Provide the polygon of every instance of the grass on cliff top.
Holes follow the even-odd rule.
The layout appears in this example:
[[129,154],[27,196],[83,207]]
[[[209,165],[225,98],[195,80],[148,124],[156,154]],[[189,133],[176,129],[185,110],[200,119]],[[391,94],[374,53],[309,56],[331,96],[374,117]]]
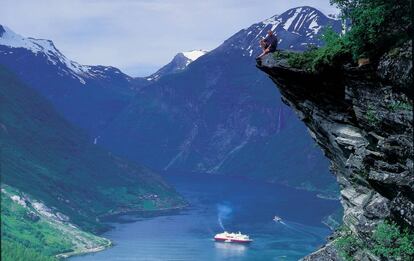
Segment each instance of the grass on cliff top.
[[323,38],[325,41],[325,46],[321,48],[310,46],[309,49],[303,52],[277,52],[274,54],[276,59],[286,59],[291,67],[295,68],[304,69],[312,72],[321,71],[326,68],[331,67],[335,67],[341,65],[346,58],[349,57],[349,53],[347,50],[345,45],[339,35],[332,30],[332,28],[327,28],[323,34]]
[[276,59],[287,59],[288,63],[291,67],[303,69],[313,72],[322,71],[327,68],[334,68],[346,63],[356,62],[360,58],[368,58],[373,62],[377,61],[383,54],[411,39],[413,31],[410,10],[411,10],[410,1],[406,0],[399,1],[389,0],[331,0],[331,3],[337,6],[342,10],[342,15],[344,20],[350,20],[352,24],[351,28],[342,36],[334,32],[331,28],[327,28],[322,36],[326,46],[319,48],[310,47],[310,49],[302,53],[282,53],[276,54]]

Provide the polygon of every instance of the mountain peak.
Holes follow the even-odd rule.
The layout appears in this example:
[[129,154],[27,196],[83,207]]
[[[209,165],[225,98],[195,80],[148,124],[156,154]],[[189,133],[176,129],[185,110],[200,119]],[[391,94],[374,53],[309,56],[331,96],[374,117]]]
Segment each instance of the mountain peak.
[[298,10],[301,10],[309,12],[315,11],[321,13],[319,10],[314,7],[310,6],[300,6],[296,7],[289,9],[283,13],[287,13]]
[[41,52],[46,52],[50,51],[55,52],[57,51],[52,41],[42,39],[26,38],[16,33],[7,27],[0,25],[0,45],[7,46],[13,48],[24,48],[29,50],[36,54],[36,53]]
[[342,28],[341,20],[335,19],[328,17],[316,8],[308,6],[301,6],[290,9],[279,15],[275,15],[240,31],[224,42],[221,47],[223,50],[227,48],[244,50],[242,56],[252,56],[259,55],[262,51],[259,45],[259,40],[266,36],[267,32],[270,30],[276,34],[278,39],[278,49],[302,51],[306,50],[310,46],[322,46],[324,43],[321,37],[324,27],[332,26],[333,30],[340,33]]
[[30,38],[31,37],[24,37],[16,33],[10,29],[6,26],[1,26],[3,32],[0,36],[0,46],[6,47],[8,51],[2,51],[5,55],[10,54],[17,52],[12,49],[24,49],[32,53],[36,56],[40,54],[44,56],[50,64],[63,66],[67,68],[67,72],[71,74],[75,78],[79,80],[82,84],[86,84],[84,80],[81,76],[87,74],[88,70],[88,66],[83,66],[66,58],[55,46],[51,40]]
[[283,27],[284,30],[295,33],[299,33],[304,30],[308,29],[315,34],[317,34],[321,28],[321,22],[324,23],[329,18],[321,12],[315,8],[308,6],[303,6],[290,9],[280,15],[276,15],[261,22],[265,25],[271,24],[272,26],[271,30],[274,31],[279,25]]
[[199,50],[195,50],[184,52],[181,53],[188,59],[192,61],[191,62],[196,60],[200,57],[207,53],[208,51],[200,49]]
[[105,66],[94,66],[82,65],[69,59],[59,51],[51,40],[34,38],[21,36],[10,29],[6,26],[0,24],[0,53],[3,59],[11,59],[13,56],[18,55],[26,57],[27,52],[31,53],[29,56],[33,55],[40,59],[45,59],[47,64],[60,70],[61,75],[70,75],[70,77],[78,81],[82,84],[86,84],[86,79],[97,78],[107,78],[109,72],[112,76],[119,77],[123,77],[129,81],[130,77],[124,74],[116,68]]
[[153,74],[145,78],[149,81],[157,80],[161,77],[170,74],[179,72],[185,70],[188,66],[188,65],[207,53],[208,51],[200,49],[196,50],[188,51],[185,52],[181,52],[175,55],[173,59],[167,64]]

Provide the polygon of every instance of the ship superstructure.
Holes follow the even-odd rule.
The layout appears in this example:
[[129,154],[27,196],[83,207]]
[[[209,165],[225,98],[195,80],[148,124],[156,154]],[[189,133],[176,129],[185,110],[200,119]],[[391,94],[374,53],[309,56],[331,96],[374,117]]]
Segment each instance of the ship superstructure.
[[249,243],[253,241],[248,235],[241,234],[241,232],[235,233],[230,233],[226,231],[225,232],[217,234],[214,236],[215,241],[225,242],[234,243]]

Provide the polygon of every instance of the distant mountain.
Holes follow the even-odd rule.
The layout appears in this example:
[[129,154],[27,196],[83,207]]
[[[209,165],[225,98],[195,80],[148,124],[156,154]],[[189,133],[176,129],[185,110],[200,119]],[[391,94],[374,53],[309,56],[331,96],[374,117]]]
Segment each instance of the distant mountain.
[[[124,160],[115,156],[96,145],[92,144],[84,133],[67,122],[53,109],[52,105],[31,88],[25,85],[13,74],[0,66],[0,107],[1,183],[12,187],[21,192],[26,193],[51,209],[54,213],[59,212],[63,221],[72,223],[88,231],[98,231],[108,227],[99,221],[100,217],[108,214],[133,210],[154,210],[173,207],[182,206],[183,202],[176,192],[163,181],[159,176],[145,168]],[[2,239],[4,231],[2,225]]]
[[20,37],[4,27],[0,40],[0,63],[13,70],[26,83],[38,90],[54,104],[58,111],[73,123],[87,130],[96,143],[102,144],[126,157],[155,169],[162,170],[190,171],[249,176],[311,189],[332,190],[333,179],[320,173],[327,173],[327,162],[313,143],[302,124],[280,100],[280,96],[269,79],[256,69],[254,57],[260,53],[258,41],[270,28],[279,36],[279,49],[304,50],[309,45],[324,45],[320,37],[327,25],[340,32],[342,22],[327,17],[319,11],[310,7],[298,7],[260,22],[238,32],[215,49],[207,53],[200,51],[178,54],[170,63],[148,78],[132,78],[111,67],[83,66],[69,60],[58,51],[50,41]]
[[60,52],[50,40],[26,38],[15,33],[8,28],[0,25],[0,64],[5,66],[15,72],[22,81],[37,90],[54,104],[58,111],[73,123],[93,133],[105,127],[107,123],[125,107],[131,97],[142,82],[132,81],[133,78],[123,73],[119,69],[107,66],[90,66],[82,65],[70,60]]
[[[54,65],[59,72],[60,75],[66,75],[84,85],[89,81],[98,80],[102,81],[110,79],[112,80],[117,79],[119,80],[130,81],[132,78],[124,74],[119,70],[113,67],[99,66],[89,66],[81,65],[68,59],[58,50],[56,48],[52,41],[43,39],[25,38],[15,33],[8,28],[0,25],[0,46],[2,46],[2,53],[7,57],[15,57],[20,54],[20,59],[28,59],[22,56],[25,55],[33,55],[38,57],[36,58],[46,59],[48,64]],[[8,52],[5,50],[8,48]]]
[[293,8],[280,15],[265,20],[240,31],[225,41],[222,45],[197,59],[180,72],[163,76],[136,94],[128,107],[123,110],[103,133],[101,141],[111,149],[135,161],[141,162],[156,169],[250,176],[305,188],[328,191],[335,190],[333,178],[328,174],[328,165],[321,153],[314,145],[303,125],[280,100],[280,96],[271,81],[262,73],[256,69],[254,57],[260,53],[258,40],[266,34],[267,30],[273,30],[279,36],[279,47],[284,49],[303,50],[309,45],[324,45],[320,37],[327,26],[331,26],[339,32],[342,22],[327,17],[317,10],[310,7]]
[[182,52],[177,54],[172,60],[172,61],[167,64],[160,69],[158,71],[146,78],[149,81],[155,81],[164,76],[167,75],[183,71],[184,70],[188,67],[188,65],[202,56],[208,52],[204,50],[192,50],[194,51]]
[[244,55],[251,56],[255,56],[262,52],[258,43],[259,39],[265,36],[268,30],[271,30],[277,34],[279,40],[278,47],[280,49],[301,51],[305,50],[310,46],[320,46],[324,44],[321,38],[323,30],[329,26],[336,32],[341,32],[341,20],[329,18],[315,8],[306,6],[291,9],[280,15],[276,15],[270,18],[260,22],[240,31],[226,41],[220,48],[238,49]]

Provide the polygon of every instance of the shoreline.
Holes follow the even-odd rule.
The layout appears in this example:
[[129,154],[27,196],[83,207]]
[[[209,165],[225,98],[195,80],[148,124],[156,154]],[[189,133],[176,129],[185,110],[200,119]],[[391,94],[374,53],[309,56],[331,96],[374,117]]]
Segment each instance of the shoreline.
[[[173,214],[186,209],[191,205],[186,203],[185,205],[168,208],[164,208],[151,210],[130,210],[120,211],[113,213],[109,213],[101,215],[97,218],[101,220],[99,221],[105,222],[105,219],[116,219],[122,216],[130,214],[142,214],[142,217],[152,217],[163,216]],[[72,251],[70,252],[66,252],[55,255],[56,258],[61,259],[66,259],[75,256],[80,256],[98,252],[103,251],[113,246],[114,246],[113,242],[106,238],[100,236],[111,228],[109,229],[93,235],[100,237],[105,240],[105,244],[99,245],[93,248]]]
[[113,244],[111,240],[104,238],[103,238],[106,242],[106,244],[97,246],[96,247],[87,249],[74,251],[62,253],[55,255],[56,258],[61,259],[66,259],[75,256],[79,256],[88,254],[102,251],[113,246]]

